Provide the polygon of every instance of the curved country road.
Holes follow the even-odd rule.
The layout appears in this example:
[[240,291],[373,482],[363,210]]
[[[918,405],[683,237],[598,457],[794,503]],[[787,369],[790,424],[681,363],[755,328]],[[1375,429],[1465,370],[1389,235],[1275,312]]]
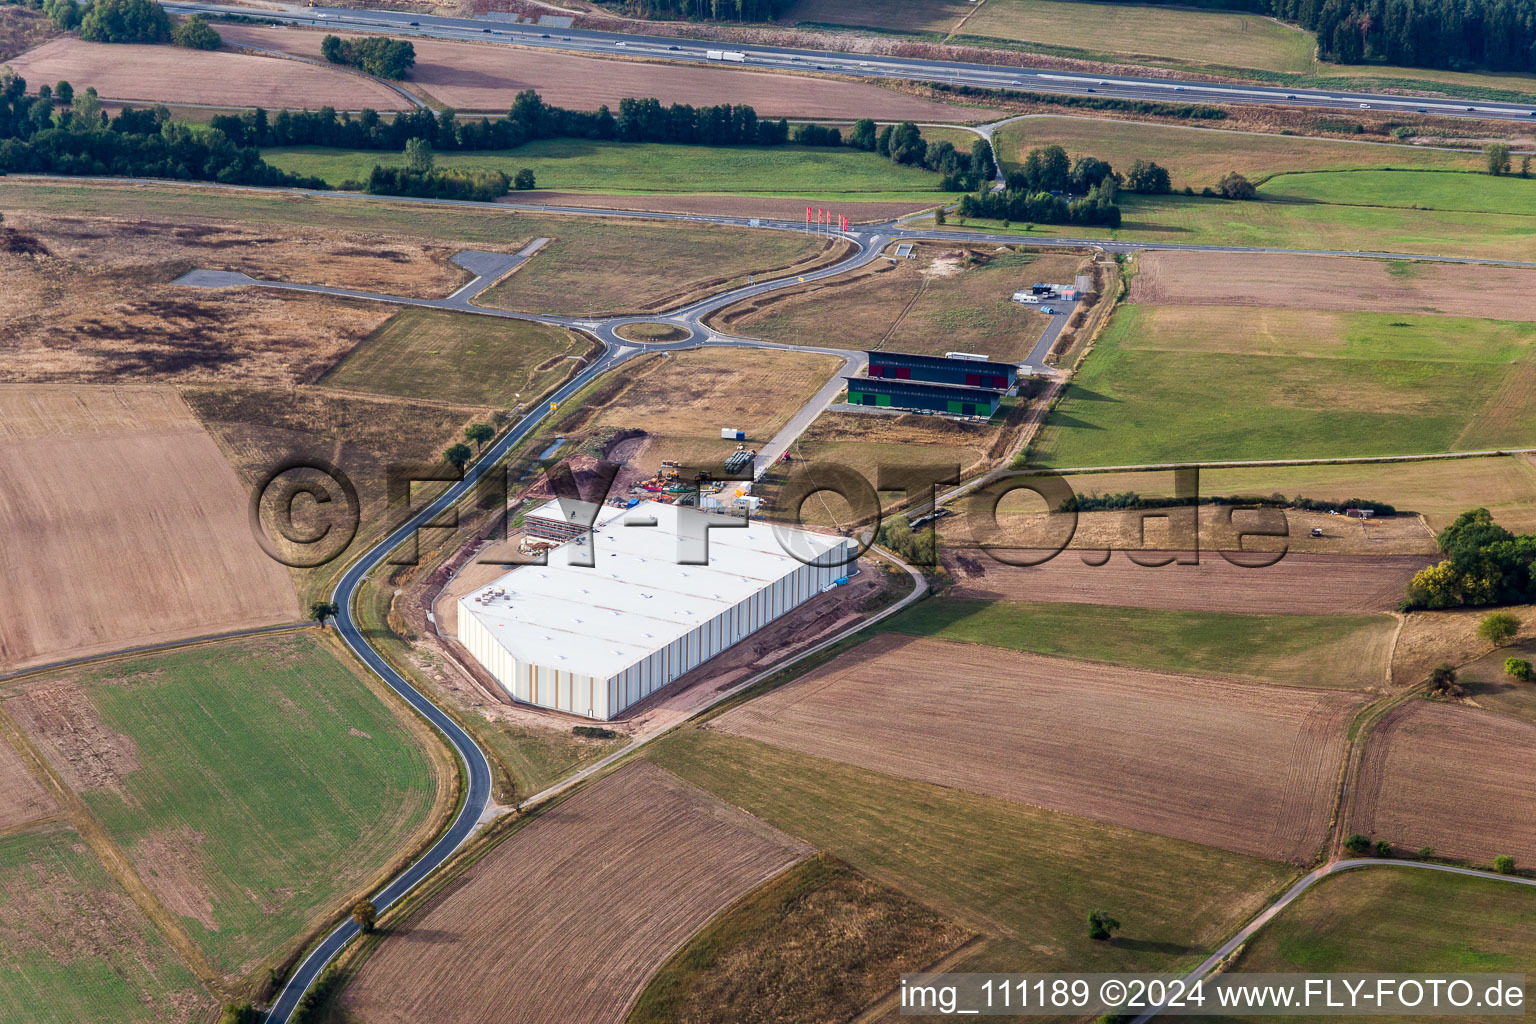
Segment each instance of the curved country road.
[[[1323,878],[1345,871],[1370,867],[1392,867],[1436,871],[1528,886],[1536,886],[1536,879],[1439,864],[1410,861],[1354,858],[1336,861],[1315,869],[1300,879],[1278,899],[1248,923],[1182,979],[1189,985],[1204,977],[1290,904]],[[1132,1024],[1144,1024],[1158,1014],[1153,1010],[1135,1017]]]

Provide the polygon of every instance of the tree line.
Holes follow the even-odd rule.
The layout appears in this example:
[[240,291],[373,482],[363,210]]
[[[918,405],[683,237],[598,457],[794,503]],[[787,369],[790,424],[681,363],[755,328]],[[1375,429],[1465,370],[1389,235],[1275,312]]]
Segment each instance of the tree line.
[[793,0],[599,0],[619,13],[642,18],[682,18],[703,20],[768,21],[777,19],[793,6]]
[[1464,513],[1437,536],[1438,547],[1445,556],[1444,560],[1417,573],[1407,587],[1404,610],[1502,604],[1529,603],[1536,600],[1536,534],[1517,535],[1495,524],[1487,508],[1478,508]]
[[1477,68],[1501,71],[1536,71],[1536,7],[1527,0],[1223,0],[1223,8],[1250,11],[1279,18],[1316,34],[1319,58],[1347,65],[1378,62],[1403,66],[1466,70]]
[[80,37],[87,41],[110,43],[172,43],[190,48],[210,50],[220,48],[222,40],[203,15],[195,15],[174,26],[166,11],[152,0],[8,0],[11,4],[42,11],[58,28],[67,31],[78,30]]
[[73,175],[154,177],[245,184],[324,188],[324,180],[288,174],[264,162],[256,149],[231,139],[219,131],[195,131],[173,121],[163,105],[147,111],[127,107],[109,120],[93,87],[77,93],[67,81],[53,88],[43,84],[35,97],[26,95],[26,81],[7,68],[0,70],[0,171]]
[[1341,513],[1351,509],[1365,509],[1379,516],[1396,516],[1397,508],[1387,503],[1363,499],[1352,499],[1342,502],[1308,498],[1300,495],[1290,498],[1278,493],[1268,496],[1202,496],[1194,497],[1147,496],[1129,491],[1084,496],[1074,495],[1058,504],[1058,511],[1065,513],[1110,510],[1159,509],[1197,505],[1293,508],[1309,511]]

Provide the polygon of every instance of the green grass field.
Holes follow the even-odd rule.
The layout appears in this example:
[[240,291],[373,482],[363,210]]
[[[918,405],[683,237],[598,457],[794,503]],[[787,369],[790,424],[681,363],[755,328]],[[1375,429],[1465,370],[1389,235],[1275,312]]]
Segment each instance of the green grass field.
[[[994,138],[999,159],[1010,168],[1022,162],[1032,148],[1060,143],[1074,157],[1091,155],[1107,161],[1123,173],[1138,159],[1152,160],[1168,169],[1175,188],[1212,186],[1228,171],[1236,171],[1256,182],[1287,172],[1397,168],[1476,171],[1484,165],[1482,155],[1401,145],[1169,125],[1103,118],[1042,115],[1015,121],[998,130]],[[1460,178],[1465,188],[1476,184]]]
[[[1536,972],[1536,888],[1416,869],[1382,867],[1354,870],[1321,880],[1250,940],[1229,970],[1243,972],[1393,972],[1398,973],[1483,972]],[[1510,1018],[1494,1016],[1464,1016],[1457,1020],[1493,1022]],[[1292,1020],[1327,1021],[1336,1017],[1288,1017]]]
[[76,1024],[87,1021],[109,1021],[133,1024],[192,1019],[200,1010],[205,1016],[212,999],[131,900],[112,880],[78,834],[67,826],[54,824],[0,837],[0,1020],[10,1024]]
[[[798,147],[727,147],[625,143],[582,140],[540,140],[513,150],[436,154],[437,167],[502,171],[511,176],[524,167],[532,169],[540,189],[602,193],[707,193],[891,199],[916,193],[918,202],[933,200],[941,176],[926,170],[899,165],[878,155],[854,150]],[[365,181],[374,165],[403,165],[402,153],[301,147],[263,150],[263,157],[275,166],[295,173],[320,176],[334,185],[348,179]]]
[[399,396],[509,409],[534,399],[569,376],[575,364],[571,357],[580,356],[589,346],[568,331],[530,322],[410,308],[395,315],[363,341],[317,383]]
[[1260,186],[1260,192],[1268,199],[1347,206],[1410,207],[1416,209],[1536,216],[1536,179],[1449,172],[1360,171],[1345,173],[1287,173],[1270,179]]
[[82,669],[75,677],[106,727],[131,739],[138,767],[120,777],[121,790],[90,788],[80,794],[217,967],[235,976],[282,949],[403,850],[427,819],[436,790],[429,759],[391,710],[315,637],[297,634],[220,644]]
[[1128,465],[1193,460],[1320,458],[1478,450],[1536,444],[1535,325],[1464,318],[1377,314],[1326,314],[1286,310],[1121,306],[1043,431],[1034,456],[1054,466]]
[[[1186,967],[1275,894],[1295,872],[1288,866],[927,784],[904,780],[695,727],[686,727],[650,747],[646,756],[688,781],[851,864],[855,868],[985,935],[981,945],[952,970],[973,971],[1165,971]],[[1083,920],[1091,908],[1111,911],[1125,926],[1114,943],[1090,941]]]
[[1030,602],[997,602],[945,598],[923,602],[880,625],[879,630],[986,645],[1011,650],[1174,672],[1245,677],[1295,685],[1351,688],[1381,684],[1385,679],[1395,621],[1385,615],[1248,615]]
[[[1536,216],[1314,203],[1242,202],[1181,196],[1120,195],[1123,227],[1113,230],[1073,225],[1038,225],[1032,230],[1043,237],[1106,238],[1128,241],[1364,252],[1385,252],[1418,255],[1457,256],[1528,261],[1536,257]],[[957,230],[1003,230],[1000,222],[950,217],[948,227]],[[1006,230],[1016,234],[1022,227],[1016,223]]]

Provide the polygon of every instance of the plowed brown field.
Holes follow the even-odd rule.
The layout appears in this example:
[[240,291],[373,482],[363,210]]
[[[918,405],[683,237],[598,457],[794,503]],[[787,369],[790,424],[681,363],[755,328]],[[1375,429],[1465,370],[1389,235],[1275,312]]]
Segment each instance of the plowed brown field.
[[1536,320],[1536,270],[1297,255],[1178,252],[1154,252],[1140,256],[1140,266],[1130,285],[1129,302],[1145,304],[1246,306],[1404,313],[1425,313],[1512,320]]
[[1440,855],[1486,864],[1503,853],[1514,856],[1518,866],[1531,867],[1536,860],[1536,794],[1530,782],[1536,775],[1536,724],[1472,707],[1413,700],[1390,713],[1372,732],[1362,765],[1349,830],[1411,849],[1430,846]]
[[57,809],[55,801],[48,795],[20,757],[4,740],[0,737],[0,831],[51,813]]
[[567,800],[500,845],[413,919],[394,928],[342,995],[343,1008],[372,1024],[401,1024],[499,1021],[620,1022],[650,975],[693,933],[725,906],[812,852],[810,848],[642,760]]
[[1301,861],[1312,855],[1325,835],[1348,719],[1360,695],[1202,679],[886,635],[876,638],[814,673],[724,715],[712,727],[881,772],[958,788],[1249,854]]
[[[1405,586],[1414,573],[1437,559],[1419,555],[1362,556],[1289,553],[1267,569],[1233,565],[1218,552],[1201,551],[1198,565],[1142,566],[1131,561],[1128,551],[1114,551],[1103,565],[1086,565],[1083,558],[1101,558],[1104,553],[1065,551],[1038,566],[1007,566],[979,550],[951,549],[944,554],[944,563],[959,585],[949,593],[957,597],[1077,603],[1218,612],[1316,614],[1394,611],[1403,600]],[[1138,552],[1145,561],[1172,553]],[[1013,551],[1007,557],[1021,558],[1028,553]]]
[[[327,104],[346,111],[369,107],[381,111],[410,110],[412,103],[392,90],[364,76],[284,58],[220,51],[204,51],[161,45],[91,43],[71,37],[52,40],[12,59],[10,65],[33,86],[67,80],[80,92],[93,85],[103,99],[155,103],[316,109]],[[228,40],[231,27],[220,24],[217,31]]]
[[286,570],[259,550],[247,521],[247,496],[236,475],[179,395],[170,388],[0,385],[0,505],[0,580],[0,672],[137,645],[297,620],[300,609]]
[[[857,117],[927,121],[980,120],[984,114],[976,109],[931,102],[877,86],[817,77],[588,57],[498,45],[414,39],[416,62],[407,83],[457,110],[506,112],[518,92],[533,88],[550,104],[579,109],[594,109],[605,103],[616,110],[620,99],[654,97],[665,103],[701,104],[734,103],[752,105],[760,115],[840,118]],[[226,40],[307,56],[318,56],[324,32],[299,29],[220,25],[219,30]]]

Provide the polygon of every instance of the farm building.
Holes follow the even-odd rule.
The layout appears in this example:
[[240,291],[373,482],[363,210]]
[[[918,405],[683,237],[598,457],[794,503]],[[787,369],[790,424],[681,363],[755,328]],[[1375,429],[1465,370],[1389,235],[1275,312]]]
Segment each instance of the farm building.
[[601,526],[619,514],[621,510],[600,504],[567,498],[556,498],[528,513],[524,518],[523,529],[526,537],[543,541],[564,542],[585,534],[594,526]]
[[898,380],[909,380],[968,387],[1009,390],[1017,383],[1017,367],[1013,364],[998,362],[976,357],[939,357],[900,353],[866,352],[869,362],[868,377]]
[[968,416],[990,417],[995,414],[1001,403],[1002,393],[995,390],[902,380],[858,377],[848,377],[848,403],[859,405]]
[[623,511],[593,532],[550,550],[546,566],[523,565],[459,600],[460,641],[515,700],[598,719],[611,718],[793,609],[848,573],[856,541],[648,501]]

